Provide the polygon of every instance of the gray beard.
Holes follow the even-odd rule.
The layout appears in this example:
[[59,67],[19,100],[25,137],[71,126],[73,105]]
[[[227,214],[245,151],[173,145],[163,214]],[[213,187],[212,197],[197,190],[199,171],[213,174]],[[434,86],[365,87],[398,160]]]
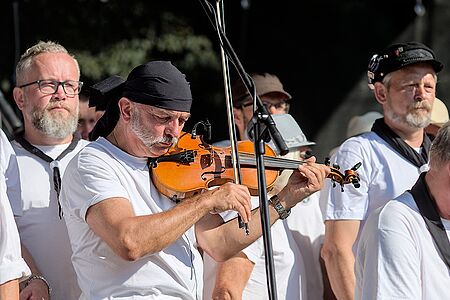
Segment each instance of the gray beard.
[[61,139],[73,134],[77,130],[78,120],[78,113],[69,115],[68,119],[64,119],[58,116],[52,116],[47,109],[42,112],[35,111],[31,113],[31,121],[34,127],[45,134],[49,136],[54,138]]
[[144,130],[143,126],[139,123],[139,111],[138,113],[136,109],[131,118],[131,129],[132,131],[143,144],[148,148],[150,148],[157,144],[161,142],[171,142],[173,146],[175,144],[176,144],[178,139],[174,137],[172,138],[168,137],[164,137],[158,138],[153,136]]
[[427,127],[430,123],[431,121],[431,111],[430,109],[429,113],[425,116],[416,115],[410,112],[409,111],[405,117],[401,116],[397,114],[391,110],[385,112],[385,116],[389,119],[399,124],[404,124],[410,127],[415,128],[419,128],[419,129]]
[[418,128],[423,128],[427,127],[430,123],[430,115],[425,116],[427,117],[416,116],[410,113],[409,113],[404,117],[398,115],[391,111],[387,111],[389,112],[385,112],[386,117],[387,117],[397,123],[404,124],[408,125],[409,127]]

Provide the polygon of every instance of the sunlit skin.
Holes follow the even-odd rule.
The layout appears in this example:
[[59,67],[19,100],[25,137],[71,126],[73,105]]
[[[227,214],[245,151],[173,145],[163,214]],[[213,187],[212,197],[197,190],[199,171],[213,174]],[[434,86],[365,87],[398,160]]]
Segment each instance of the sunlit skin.
[[3,283],[4,284],[0,284],[0,300],[8,300],[19,299],[19,288],[18,279],[14,279]]
[[407,142],[411,142],[413,147],[419,147],[422,142],[423,130],[417,130],[428,126],[431,115],[431,109],[435,99],[436,83],[436,74],[432,67],[428,64],[414,64],[393,72],[389,74],[391,78],[388,85],[384,85],[378,82],[375,85],[375,95],[379,103],[382,104],[383,108],[385,122],[403,139]]
[[[178,138],[186,122],[189,118],[190,114],[186,112],[178,112],[132,102],[126,98],[120,98],[119,104],[123,117],[124,123],[128,126],[122,126],[118,125],[114,131],[108,137],[108,139],[130,154],[137,157],[157,157],[166,153],[173,144],[170,140],[174,138]],[[132,129],[133,117],[137,118],[134,122],[139,124],[138,130],[149,139],[147,141],[140,138]],[[116,130],[121,132],[115,133]],[[127,138],[126,142],[123,137]],[[132,108],[136,105],[136,109]]]
[[[436,74],[431,65],[424,63],[416,63],[387,74],[383,81],[374,83],[374,94],[377,100],[382,106],[385,123],[403,140],[413,148],[418,148],[422,145],[424,128],[429,122],[431,115],[431,109],[435,99],[436,81]],[[354,299],[355,281],[354,267],[355,259],[353,251],[353,247],[357,238],[361,223],[359,220],[326,220],[325,237],[321,255],[325,262],[331,285],[336,296],[340,299]]]
[[[78,105],[79,99],[78,95],[71,96],[67,96],[62,86],[58,86],[58,88],[54,94],[45,94],[40,91],[38,84],[32,84],[23,88],[15,87],[13,91],[14,99],[19,109],[22,111],[24,123],[24,138],[30,143],[36,145],[57,145],[70,143],[72,139],[72,133],[76,130],[76,126],[78,117]],[[63,82],[68,80],[79,81],[79,70],[75,60],[69,54],[63,53],[41,53],[33,58],[33,63],[21,75],[17,77],[17,86],[19,86],[39,80],[53,80]],[[41,280],[33,280],[29,285],[21,290],[21,299],[47,299],[47,285]],[[22,255],[29,266],[33,274],[40,274],[31,256],[24,246],[22,249]],[[50,132],[58,132],[57,136],[48,133]],[[36,124],[42,125],[41,129]]]
[[[53,118],[62,122],[71,116],[78,117],[78,104],[79,100],[78,95],[72,96],[67,96],[61,85],[55,94],[48,95],[42,93],[39,89],[37,83],[23,88],[14,87],[14,98],[18,107],[23,112],[25,132],[24,138],[32,144],[41,145],[53,145],[67,143],[71,141],[72,135],[60,138],[50,137],[43,132],[34,127],[32,120],[32,111],[42,112],[46,111]],[[77,66],[74,60],[70,55],[62,53],[42,53],[35,57],[34,63],[26,73],[26,76],[17,83],[17,86],[34,81],[46,79],[61,81],[72,80],[79,81],[79,74]]]

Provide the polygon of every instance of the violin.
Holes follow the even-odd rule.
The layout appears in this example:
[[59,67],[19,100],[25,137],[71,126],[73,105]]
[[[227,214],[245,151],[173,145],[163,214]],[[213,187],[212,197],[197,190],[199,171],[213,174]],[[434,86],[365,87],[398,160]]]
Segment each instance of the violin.
[[[152,180],[158,190],[164,195],[177,202],[186,197],[195,195],[208,188],[222,185],[228,182],[234,182],[234,177],[230,147],[222,148],[205,143],[202,136],[198,137],[186,132],[182,132],[177,144],[172,147],[166,154],[155,159],[150,162]],[[252,196],[256,196],[258,191],[257,173],[253,141],[241,141],[237,145],[238,149],[242,180],[241,184],[247,186]],[[266,182],[268,191],[272,188],[281,171],[285,169],[297,170],[299,165],[306,162],[276,157],[275,151],[266,144],[264,160]],[[343,192],[343,186],[350,183],[357,188],[359,187],[359,176],[356,171],[361,166],[361,162],[343,173],[337,165],[330,166],[328,159],[324,164],[329,166],[331,171],[328,176],[335,184],[340,184]]]

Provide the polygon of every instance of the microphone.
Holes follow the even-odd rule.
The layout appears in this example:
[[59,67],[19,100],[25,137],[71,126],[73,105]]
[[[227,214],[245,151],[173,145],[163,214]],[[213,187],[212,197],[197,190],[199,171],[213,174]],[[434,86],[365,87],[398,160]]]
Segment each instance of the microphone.
[[[269,134],[264,134],[263,138],[264,142],[268,143],[271,138],[278,149],[281,155],[286,155],[289,151],[289,149],[281,134],[277,128],[275,123],[273,119],[269,113],[263,113],[261,127],[261,134],[268,128]],[[254,126],[256,123],[254,116],[251,121],[248,123],[246,132],[250,140],[254,142],[255,141],[254,132]]]

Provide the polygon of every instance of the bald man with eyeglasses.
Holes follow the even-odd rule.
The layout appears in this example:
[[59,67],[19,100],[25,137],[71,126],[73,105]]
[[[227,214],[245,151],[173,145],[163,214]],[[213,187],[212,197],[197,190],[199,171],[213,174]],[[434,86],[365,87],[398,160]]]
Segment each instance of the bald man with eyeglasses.
[[50,299],[50,293],[52,299],[78,299],[80,292],[71,260],[72,253],[67,231],[59,201],[60,184],[67,164],[76,153],[89,142],[81,140],[77,131],[79,107],[79,94],[83,84],[80,80],[80,70],[77,60],[61,45],[50,41],[46,42],[41,41],[31,47],[23,54],[16,67],[17,84],[13,91],[14,99],[23,116],[24,124],[23,131],[17,134],[12,144],[17,156],[20,176],[21,199],[9,197],[13,209],[23,248],[23,255],[32,272],[31,276],[21,284],[21,299]]

